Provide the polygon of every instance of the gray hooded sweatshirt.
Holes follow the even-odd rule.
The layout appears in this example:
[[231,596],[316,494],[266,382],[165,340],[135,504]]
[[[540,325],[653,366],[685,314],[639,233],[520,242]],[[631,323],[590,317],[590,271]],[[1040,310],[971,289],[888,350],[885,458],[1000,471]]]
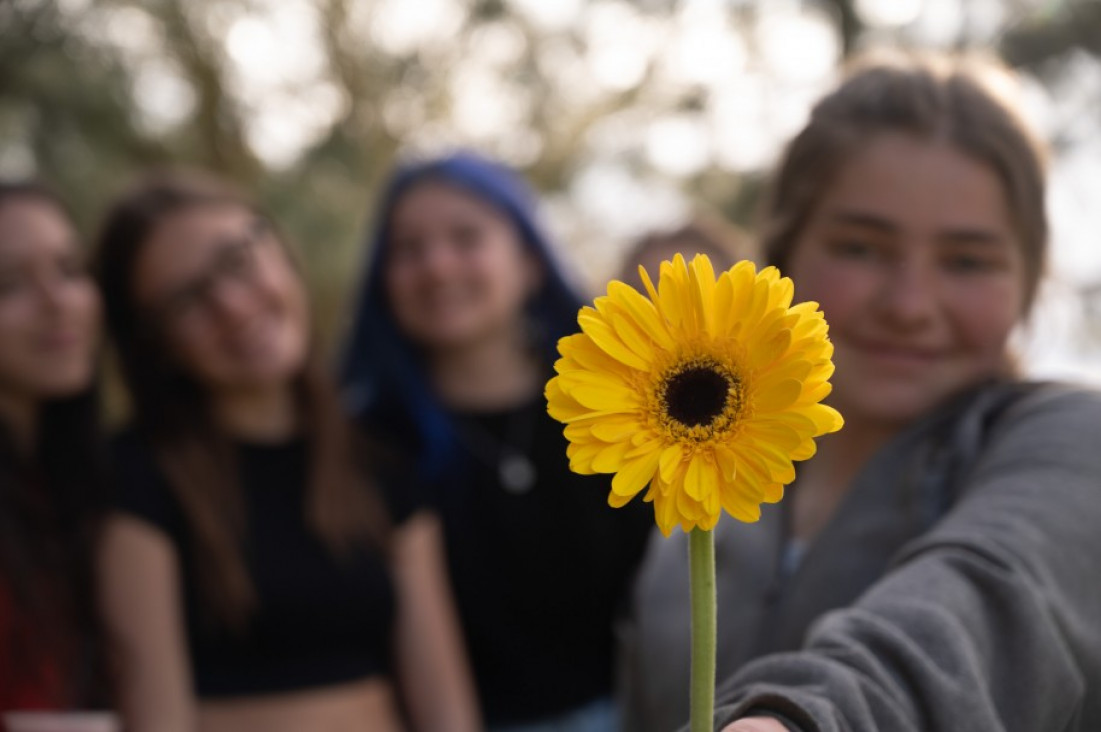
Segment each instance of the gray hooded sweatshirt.
[[[861,473],[831,521],[805,550],[788,543],[784,505],[769,508],[755,526],[723,521],[716,531],[719,602],[719,690],[715,729],[750,713],[775,716],[794,730],[830,732],[1101,732],[1101,393],[1048,384],[996,383],[979,388],[911,427],[878,452]],[[686,723],[689,649],[686,539],[676,534],[673,540],[654,538],[635,587],[632,616],[622,630],[627,731],[668,732]]]

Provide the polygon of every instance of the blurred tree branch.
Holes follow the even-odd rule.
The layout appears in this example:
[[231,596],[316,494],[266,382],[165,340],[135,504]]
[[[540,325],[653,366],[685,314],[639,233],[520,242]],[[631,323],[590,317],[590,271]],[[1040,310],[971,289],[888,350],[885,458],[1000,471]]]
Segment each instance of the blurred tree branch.
[[74,19],[64,17],[54,2],[43,0],[36,2],[0,2],[0,119],[4,129],[5,147],[23,144],[32,156],[32,170],[64,191],[69,199],[79,221],[86,227],[92,225],[108,193],[116,186],[119,169],[155,164],[169,157],[162,142],[140,130],[134,112],[126,67],[117,53],[70,30]]
[[[519,148],[518,163],[540,191],[557,192],[579,209],[570,186],[596,160],[614,163],[644,187],[657,179],[744,224],[750,222],[762,172],[721,161],[714,151],[703,169],[677,177],[658,170],[648,156],[647,126],[671,114],[693,119],[714,138],[730,133],[708,117],[718,92],[731,89],[730,106],[749,108],[774,103],[784,82],[761,50],[758,22],[768,12],[820,10],[846,57],[881,30],[867,26],[854,0],[818,0],[766,5],[765,0],[723,4],[722,18],[745,57],[737,69],[747,78],[673,82],[664,72],[688,6],[683,0],[588,0],[572,24],[546,24],[511,0],[115,0],[61,3],[56,0],[0,0],[0,172],[35,172],[55,184],[89,227],[120,183],[147,166],[180,161],[211,168],[254,189],[301,247],[305,270],[316,294],[325,338],[341,333],[344,296],[356,275],[375,194],[399,154],[435,139],[480,147],[495,155]],[[301,82],[332,88],[339,99],[300,148],[276,165],[256,152],[256,126],[257,102],[239,82],[237,62],[226,50],[233,20],[256,19],[261,26],[288,4],[317,21],[310,40],[320,59],[319,79]],[[1007,61],[1051,82],[1059,79],[1069,55],[1084,53],[1101,60],[1101,1],[1053,0],[1040,6],[1021,0],[1003,0],[1015,19],[998,41]],[[592,70],[604,43],[586,26],[597,12],[611,9],[640,21],[651,45],[626,50],[646,57],[646,67],[628,84],[602,84]],[[151,60],[169,66],[193,96],[180,106],[182,118],[152,125],[137,81],[157,84]],[[443,38],[395,43],[381,20],[397,8],[427,27],[433,18],[415,16],[441,4],[459,8],[463,19]],[[485,77],[512,103],[507,129],[464,129],[459,113],[492,115],[489,93],[466,78],[472,70]],[[111,27],[125,11],[149,22],[157,34],[152,60],[127,48],[124,26]],[[629,142],[612,140],[613,153],[599,149],[603,125],[626,111]],[[502,62],[485,49],[492,37],[513,44]],[[599,238],[603,233],[590,229],[580,235]]]
[[257,184],[265,171],[247,143],[238,105],[228,91],[225,54],[221,39],[212,37],[208,29],[199,19],[208,8],[209,0],[116,0],[117,4],[127,4],[145,12],[160,25],[167,55],[178,64],[196,94],[197,100],[191,120],[184,126],[193,134],[188,157],[192,163],[218,171],[247,185]]
[[1054,4],[1057,10],[1027,16],[1023,21],[1008,30],[1001,39],[1000,49],[1007,62],[1014,66],[1036,69],[1048,61],[1064,55],[1074,49],[1079,49],[1101,58],[1101,3],[1096,0],[1069,0]]

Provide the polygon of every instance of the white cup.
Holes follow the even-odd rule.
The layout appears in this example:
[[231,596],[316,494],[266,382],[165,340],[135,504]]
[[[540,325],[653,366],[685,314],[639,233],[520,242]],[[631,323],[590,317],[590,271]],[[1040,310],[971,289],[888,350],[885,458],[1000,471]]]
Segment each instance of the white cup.
[[8,732],[121,732],[121,722],[114,712],[50,712],[26,711],[24,712],[8,712],[3,714],[4,729]]

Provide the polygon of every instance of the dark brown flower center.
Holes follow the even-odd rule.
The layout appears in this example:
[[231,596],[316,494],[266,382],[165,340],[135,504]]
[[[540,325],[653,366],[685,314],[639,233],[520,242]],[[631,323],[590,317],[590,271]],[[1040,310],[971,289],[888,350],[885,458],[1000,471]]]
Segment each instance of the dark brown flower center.
[[705,364],[689,366],[675,373],[666,380],[662,397],[668,417],[688,427],[704,426],[710,424],[723,413],[728,401],[728,392],[733,385],[728,375]]

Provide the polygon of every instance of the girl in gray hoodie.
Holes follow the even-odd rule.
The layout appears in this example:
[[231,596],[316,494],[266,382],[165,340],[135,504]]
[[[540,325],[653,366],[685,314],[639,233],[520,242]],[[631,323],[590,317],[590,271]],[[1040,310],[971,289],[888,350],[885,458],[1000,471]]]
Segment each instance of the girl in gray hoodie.
[[[795,280],[797,300],[818,300],[830,324],[837,368],[829,401],[847,420],[844,430],[821,440],[817,456],[802,464],[787,497],[753,525],[720,523],[716,530],[719,597],[719,707],[714,724],[726,732],[902,732],[1095,731],[1101,725],[1101,395],[1083,389],[1018,380],[1007,345],[1011,330],[1028,315],[1040,279],[1047,242],[1042,157],[1022,123],[988,86],[986,72],[944,59],[865,64],[814,108],[810,121],[788,147],[766,205],[763,238],[766,259]],[[655,537],[634,590],[632,619],[623,631],[630,730],[671,730],[687,721],[688,595],[683,535],[667,542]]]

